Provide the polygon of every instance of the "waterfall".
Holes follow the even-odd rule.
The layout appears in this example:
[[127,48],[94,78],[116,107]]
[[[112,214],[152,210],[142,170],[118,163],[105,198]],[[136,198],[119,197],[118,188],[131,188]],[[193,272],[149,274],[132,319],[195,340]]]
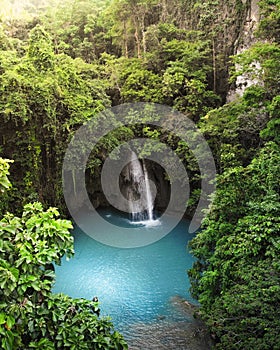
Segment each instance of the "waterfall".
[[145,163],[145,161],[143,161],[143,168],[145,184],[146,194],[146,200],[147,208],[148,220],[151,221],[153,220],[153,203],[151,190],[149,181],[148,174]]
[[125,185],[125,191],[129,204],[129,211],[131,214],[131,218],[132,222],[136,222],[153,221],[153,198],[149,182],[147,169],[144,162],[142,164],[134,152],[131,152],[130,161],[126,167],[123,172],[124,181]]
[[143,204],[141,198],[143,191],[143,185],[144,177],[142,167],[140,161],[134,152],[131,152],[130,162],[127,169],[128,171],[129,187],[128,185],[127,191],[129,203],[129,211],[131,214],[131,218],[133,222],[138,221],[143,219]]

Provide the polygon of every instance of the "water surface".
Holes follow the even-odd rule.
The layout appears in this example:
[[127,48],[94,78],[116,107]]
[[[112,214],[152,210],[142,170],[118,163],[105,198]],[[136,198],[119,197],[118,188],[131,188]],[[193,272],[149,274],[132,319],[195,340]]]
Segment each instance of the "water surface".
[[[62,265],[56,267],[56,283],[53,292],[62,292],[76,298],[84,297],[91,300],[93,296],[98,296],[101,310],[101,316],[110,315],[116,329],[122,333],[127,341],[136,344],[138,338],[139,348],[144,349],[141,338],[148,334],[158,337],[169,329],[176,329],[171,337],[180,334],[180,330],[184,329],[188,323],[192,321],[189,314],[181,307],[183,298],[193,302],[189,292],[189,282],[186,271],[191,267],[194,259],[187,249],[187,243],[194,236],[188,233],[188,221],[182,220],[175,229],[162,239],[150,245],[144,247],[127,249],[111,247],[98,242],[77,228],[73,232],[75,243],[75,257],[68,261],[63,260]],[[147,227],[140,225],[132,225],[127,218],[108,210],[102,210],[101,215],[112,223],[129,227],[133,230],[137,227],[140,235],[142,230],[154,230],[165,223],[159,219],[159,225]],[[175,348],[186,349],[186,345],[179,346],[183,340],[178,343]],[[102,231],[102,226],[97,228]],[[151,343],[147,348],[152,348]],[[93,224],[92,230],[96,229]],[[174,342],[175,347],[175,339],[170,340]]]

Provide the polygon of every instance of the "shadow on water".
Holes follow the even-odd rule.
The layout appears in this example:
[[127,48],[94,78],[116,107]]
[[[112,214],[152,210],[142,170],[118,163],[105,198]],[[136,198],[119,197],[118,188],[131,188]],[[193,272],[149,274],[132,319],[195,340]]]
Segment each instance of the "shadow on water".
[[[122,333],[127,341],[130,349],[183,349],[200,350],[209,349],[208,339],[202,326],[193,317],[193,311],[185,302],[195,303],[189,293],[189,282],[186,271],[192,266],[194,259],[187,249],[187,243],[194,235],[188,233],[188,221],[182,220],[175,229],[159,241],[144,247],[127,249],[108,246],[98,242],[77,228],[73,232],[75,243],[75,256],[69,261],[63,260],[62,265],[56,267],[56,282],[53,291],[67,294],[75,298],[85,298],[90,299],[94,296],[98,296],[101,310],[101,316],[110,316],[116,329]],[[110,210],[103,210],[100,214],[105,219],[116,225],[134,228],[126,217]],[[145,230],[154,230],[159,226],[144,227]],[[165,225],[162,220],[159,225]],[[102,226],[97,228],[102,231]],[[93,224],[92,230],[96,229]],[[86,214],[84,219],[88,220]],[[137,227],[141,227],[141,223]]]

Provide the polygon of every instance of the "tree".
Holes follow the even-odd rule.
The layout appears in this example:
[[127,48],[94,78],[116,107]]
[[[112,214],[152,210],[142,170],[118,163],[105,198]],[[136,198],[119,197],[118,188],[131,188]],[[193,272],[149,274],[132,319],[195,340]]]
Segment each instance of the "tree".
[[173,105],[177,109],[188,114],[193,119],[198,120],[201,116],[205,115],[209,108],[218,104],[219,100],[218,96],[209,88],[208,81],[208,74],[211,69],[208,61],[209,49],[207,41],[195,40],[180,40],[174,39],[170,41],[163,43],[161,50],[165,59],[166,70],[163,75],[163,88],[162,86],[163,101]]
[[218,188],[213,205],[204,224],[204,228],[191,243],[193,251],[199,260],[190,272],[190,276],[192,280],[193,292],[197,295],[202,306],[201,313],[218,341],[217,349],[276,349],[279,342],[279,273],[280,269],[279,258],[280,247],[279,240],[280,225],[279,216],[280,212],[279,199],[280,186],[277,174],[279,170],[280,150],[277,144],[270,141],[259,153],[246,168],[238,167],[228,169],[218,180]]
[[278,43],[279,45],[280,39],[280,27],[279,23],[280,15],[280,4],[278,0],[273,0],[267,1],[261,0],[258,4],[260,8],[261,13],[261,17],[260,24],[258,29],[258,33],[260,37],[264,38],[265,40],[268,39],[272,40]]
[[154,0],[139,0],[135,1],[127,0],[114,0],[109,8],[113,18],[114,25],[112,35],[116,36],[121,43],[125,57],[130,57],[130,55],[140,58],[146,54],[148,47],[147,49],[146,35],[148,26],[152,25],[158,21],[158,10],[160,1]]
[[[109,98],[105,92],[105,87],[100,80],[95,66],[87,64],[80,59],[74,60],[63,54],[55,54],[50,36],[41,26],[37,26],[30,32],[30,40],[27,54],[20,58],[14,51],[0,52],[1,80],[0,114],[1,122],[1,145],[7,157],[14,157],[17,167],[17,172],[12,171],[12,180],[21,193],[20,201],[28,202],[32,199],[39,200],[48,204],[60,206],[61,190],[61,167],[63,152],[72,133],[76,128],[110,104]],[[10,193],[12,202],[19,200],[15,190]]]
[[[54,264],[60,264],[63,256],[70,258],[74,254],[73,245],[73,238],[69,231],[72,227],[71,221],[59,219],[59,214],[56,208],[50,208],[44,211],[41,203],[25,204],[21,218],[7,213],[0,222],[0,248],[1,252],[0,265],[0,324],[1,348],[5,350],[48,349],[128,349],[121,335],[113,330],[112,325],[107,319],[98,319],[99,309],[97,302],[71,298],[61,294],[53,294],[51,290],[54,282]],[[0,157],[0,186],[1,190],[10,186],[7,176],[8,172],[8,162]]]
[[248,50],[234,57],[233,61],[238,64],[238,71],[232,78],[241,73],[246,75],[254,83],[244,91],[243,97],[216,110],[210,111],[200,123],[201,128],[214,150],[220,174],[217,179],[217,190],[213,203],[203,224],[203,229],[190,244],[198,260],[189,272],[193,293],[199,300],[202,306],[200,312],[210,329],[216,342],[215,348],[224,350],[237,349],[277,349],[279,342],[279,308],[280,304],[279,293],[279,256],[280,208],[279,203],[280,187],[278,174],[280,157],[279,138],[279,73],[277,69],[279,62],[279,46],[276,42],[257,43]]

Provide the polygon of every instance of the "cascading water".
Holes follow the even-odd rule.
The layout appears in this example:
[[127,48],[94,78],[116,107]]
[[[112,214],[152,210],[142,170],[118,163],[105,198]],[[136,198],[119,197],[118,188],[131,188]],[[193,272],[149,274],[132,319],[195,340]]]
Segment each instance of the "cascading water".
[[142,211],[141,202],[140,198],[141,198],[142,189],[143,185],[143,173],[141,164],[135,153],[131,152],[130,162],[127,167],[126,176],[126,182],[128,183],[127,190],[127,196],[129,203],[129,212],[131,213],[131,217],[132,221],[137,221],[138,217]]
[[151,190],[149,181],[147,169],[145,163],[145,161],[143,161],[143,168],[145,184],[146,194],[147,212],[148,220],[151,221],[153,220],[153,202]]
[[131,214],[131,218],[132,222],[138,222],[153,221],[153,198],[149,182],[147,169],[145,163],[140,161],[135,153],[131,151],[130,161],[126,167],[123,172],[124,179],[126,186],[125,191],[129,204],[129,211]]

